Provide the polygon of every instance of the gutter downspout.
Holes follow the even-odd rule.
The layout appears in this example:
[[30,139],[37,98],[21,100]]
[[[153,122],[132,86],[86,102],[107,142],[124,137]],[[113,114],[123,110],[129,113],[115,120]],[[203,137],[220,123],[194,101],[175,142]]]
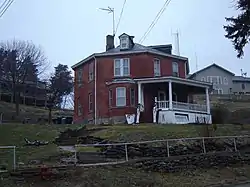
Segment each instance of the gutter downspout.
[[96,126],[97,122],[97,101],[96,103],[97,99],[96,95],[97,93],[97,89],[96,91],[97,85],[96,87],[97,79],[97,61],[95,55],[94,57],[94,61],[95,59],[94,64],[94,97],[95,105],[94,109],[95,107],[94,116],[94,123]]

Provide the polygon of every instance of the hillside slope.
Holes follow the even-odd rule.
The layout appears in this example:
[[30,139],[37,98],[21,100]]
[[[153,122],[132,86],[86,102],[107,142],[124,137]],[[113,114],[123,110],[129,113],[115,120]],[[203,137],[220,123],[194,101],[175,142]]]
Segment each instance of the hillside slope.
[[[29,118],[31,122],[35,123],[40,121],[46,121],[48,118],[48,110],[44,108],[31,106],[21,105],[20,106],[20,116],[18,117],[16,117],[15,108],[15,104],[6,102],[0,101],[0,114],[4,115],[3,116],[3,121],[6,122],[20,122],[24,120],[25,118]],[[52,117],[55,118],[58,116],[73,116],[73,111],[71,110],[54,110],[52,113]]]

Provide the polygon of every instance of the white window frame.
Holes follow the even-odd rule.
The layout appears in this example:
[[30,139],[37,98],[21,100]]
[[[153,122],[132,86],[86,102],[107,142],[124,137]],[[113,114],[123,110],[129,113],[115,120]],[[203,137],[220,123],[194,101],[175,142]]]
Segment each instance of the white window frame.
[[228,82],[228,78],[226,77],[224,77],[223,80],[224,85],[228,85],[229,83]]
[[[114,62],[114,76],[117,77],[123,77],[130,76],[130,59],[128,58],[123,58],[121,59],[115,59]],[[126,73],[125,68],[127,68],[127,72]],[[118,70],[118,72],[115,71]],[[127,61],[127,65],[126,63]]]
[[206,82],[206,77],[201,77],[201,81],[203,82]]
[[221,88],[218,89],[218,94],[223,94],[223,89]]
[[90,63],[89,66],[89,75],[88,78],[89,76],[89,81],[92,81],[94,78],[94,63]]
[[116,106],[118,107],[122,107],[126,106],[126,87],[117,87],[116,90]]
[[154,61],[154,76],[161,76],[161,64],[160,66],[161,63],[159,59],[155,58]]
[[120,39],[120,49],[128,49],[129,47],[129,37],[127,36],[122,36]]
[[83,83],[83,69],[82,68],[78,70],[77,73],[77,81],[78,87],[81,87]]
[[[220,76],[207,76],[207,82],[209,82],[215,85],[219,85],[221,82]],[[216,82],[213,82],[213,80],[216,80]]]
[[173,76],[175,76],[179,77],[179,64],[176,62],[172,62],[172,70]]
[[90,113],[92,110],[93,112],[93,97],[92,99],[93,95],[94,94],[90,93],[88,95],[88,104]]

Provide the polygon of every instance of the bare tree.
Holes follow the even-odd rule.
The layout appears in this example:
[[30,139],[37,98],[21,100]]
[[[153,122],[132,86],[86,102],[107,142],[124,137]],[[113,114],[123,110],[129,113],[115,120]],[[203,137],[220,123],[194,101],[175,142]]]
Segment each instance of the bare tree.
[[48,63],[44,53],[41,48],[36,46],[31,42],[26,41],[12,40],[13,41],[1,42],[0,44],[0,48],[4,58],[0,58],[1,68],[4,76],[1,76],[0,79],[8,82],[16,105],[16,115],[20,115],[19,114],[20,93],[24,87],[24,84],[30,82],[38,82],[39,76],[48,68]]

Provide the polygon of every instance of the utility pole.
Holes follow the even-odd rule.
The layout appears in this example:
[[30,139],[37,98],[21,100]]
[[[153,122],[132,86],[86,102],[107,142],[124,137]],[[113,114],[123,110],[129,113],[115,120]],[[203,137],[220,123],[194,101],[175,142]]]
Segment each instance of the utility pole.
[[198,71],[198,64],[197,53],[195,51],[195,57],[196,67],[196,71]]
[[100,8],[100,10],[107,11],[109,14],[112,13],[113,25],[113,35],[114,37],[116,33],[115,32],[115,12],[114,8],[109,7],[107,8]]

